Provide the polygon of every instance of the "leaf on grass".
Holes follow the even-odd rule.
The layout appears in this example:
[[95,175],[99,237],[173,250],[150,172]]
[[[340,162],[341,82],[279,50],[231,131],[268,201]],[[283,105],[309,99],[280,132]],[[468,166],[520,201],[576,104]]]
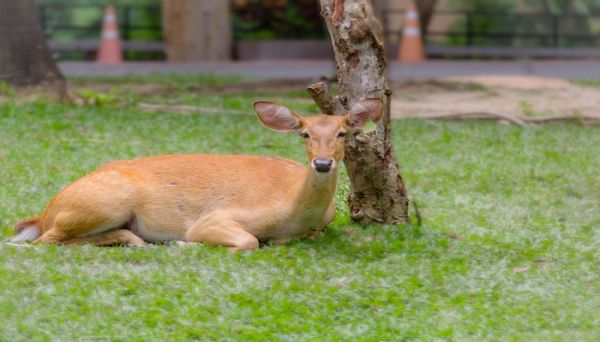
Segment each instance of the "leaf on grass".
[[594,292],[594,289],[592,285],[588,283],[588,284],[585,285],[586,290],[591,294],[595,293]]
[[351,228],[347,228],[343,230],[343,234],[344,233],[349,236],[353,236],[355,235],[355,231]]
[[514,273],[524,273],[528,271],[529,269],[529,267],[525,267],[527,266],[523,267],[518,267],[513,270]]
[[465,238],[461,235],[458,233],[451,231],[444,231],[443,233],[450,238],[456,240],[465,240]]

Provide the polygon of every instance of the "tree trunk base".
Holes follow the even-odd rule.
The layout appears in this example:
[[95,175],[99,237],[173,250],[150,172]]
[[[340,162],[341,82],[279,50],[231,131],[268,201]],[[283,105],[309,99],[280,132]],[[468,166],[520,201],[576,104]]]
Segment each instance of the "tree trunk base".
[[17,100],[32,101],[39,98],[47,98],[51,100],[63,102],[69,102],[71,99],[68,94],[65,84],[62,82],[53,83],[31,86],[24,86],[11,88],[9,92],[5,93],[0,89],[0,103],[2,103],[5,99],[10,98],[14,95],[17,99]]
[[356,141],[347,145],[346,153],[357,157],[345,158],[345,166],[354,171],[349,174],[353,189],[348,196],[351,218],[355,221],[361,223],[402,224],[408,221],[408,199],[405,186],[398,166],[391,157],[391,152],[383,153],[372,153],[373,140],[370,135],[362,135],[357,137]]
[[67,98],[66,86],[64,78],[53,59],[47,44],[40,24],[38,11],[33,0],[2,0],[0,4],[0,80],[4,81],[20,93],[31,93],[37,91],[55,96],[61,99]]

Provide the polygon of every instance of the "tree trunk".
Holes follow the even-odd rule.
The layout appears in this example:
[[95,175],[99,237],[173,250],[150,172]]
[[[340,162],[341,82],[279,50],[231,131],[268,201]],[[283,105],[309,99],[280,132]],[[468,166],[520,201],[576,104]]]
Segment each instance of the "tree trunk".
[[421,29],[423,39],[425,39],[427,35],[428,31],[429,24],[433,15],[438,0],[417,0],[416,4],[419,14]]
[[386,61],[381,26],[375,17],[369,0],[321,0],[321,13],[328,27],[335,55],[340,96],[332,97],[327,91],[325,84],[321,83],[310,86],[308,91],[325,114],[345,114],[354,103],[362,99],[377,97],[382,99],[385,103],[383,117],[375,131],[347,138],[346,154],[344,160],[351,182],[351,190],[349,196],[350,213],[353,220],[364,223],[372,222],[386,224],[406,223],[407,219],[408,201],[405,187],[392,151],[390,109],[391,92],[385,77]]
[[0,80],[4,81],[18,89],[35,88],[62,98],[66,97],[66,89],[65,80],[52,57],[44,36],[39,19],[39,14],[33,0],[1,0],[0,5]]
[[162,0],[163,31],[167,48],[167,59],[171,62],[196,61],[219,61],[231,59],[232,43],[231,27],[229,17],[229,1],[217,0]]

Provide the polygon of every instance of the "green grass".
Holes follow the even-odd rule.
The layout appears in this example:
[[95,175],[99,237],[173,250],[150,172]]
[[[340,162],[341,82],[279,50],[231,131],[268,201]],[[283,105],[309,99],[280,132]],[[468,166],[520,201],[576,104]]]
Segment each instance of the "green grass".
[[[447,123],[424,121],[394,121],[394,146],[411,198],[418,202],[423,218],[422,226],[362,226],[350,223],[344,199],[349,185],[344,174],[337,192],[338,216],[323,238],[293,241],[286,246],[265,246],[256,252],[232,254],[219,247],[157,245],[140,248],[77,246],[37,246],[23,249],[0,243],[0,340],[185,340],[403,340],[598,341],[600,334],[600,129],[573,125],[546,125],[521,128],[490,123]],[[40,213],[54,194],[71,181],[109,160],[165,153],[211,152],[278,155],[303,162],[305,156],[298,136],[271,133],[250,114],[187,115],[143,112],[133,105],[69,106],[41,100],[31,103],[6,103],[0,106],[0,236],[8,237],[15,220]],[[315,110],[315,106],[290,95],[273,93],[213,95],[180,94],[174,98],[151,97],[143,99],[213,106],[251,112],[251,101],[268,94],[303,113]]]

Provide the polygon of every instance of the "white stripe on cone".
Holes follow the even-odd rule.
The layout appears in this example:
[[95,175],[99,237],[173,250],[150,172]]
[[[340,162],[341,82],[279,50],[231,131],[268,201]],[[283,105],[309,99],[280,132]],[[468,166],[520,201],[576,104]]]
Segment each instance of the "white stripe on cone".
[[410,27],[403,29],[403,35],[406,36],[420,36],[421,34],[421,30],[418,28]]
[[116,38],[118,35],[119,34],[115,31],[106,31],[102,33],[102,38]]
[[410,20],[414,20],[418,19],[418,13],[415,11],[407,11],[405,14],[405,19]]

